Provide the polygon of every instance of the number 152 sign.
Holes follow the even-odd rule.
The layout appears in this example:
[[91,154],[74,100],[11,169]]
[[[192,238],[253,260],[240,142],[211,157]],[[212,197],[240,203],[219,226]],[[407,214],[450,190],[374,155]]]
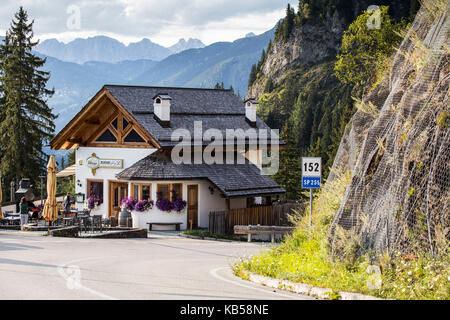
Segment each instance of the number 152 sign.
[[302,188],[321,188],[321,157],[302,157]]

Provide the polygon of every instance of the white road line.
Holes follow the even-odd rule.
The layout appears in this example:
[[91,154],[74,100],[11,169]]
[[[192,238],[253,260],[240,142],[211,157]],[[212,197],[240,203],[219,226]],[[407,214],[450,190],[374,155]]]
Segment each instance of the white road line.
[[259,291],[266,293],[270,293],[276,295],[296,300],[304,300],[304,299],[292,295],[288,295],[263,289],[261,288],[256,288],[252,286],[245,285],[237,281],[232,281],[234,280],[227,279],[217,274],[217,271],[223,269],[227,269],[230,267],[218,267],[220,268],[212,269],[210,270],[210,274],[214,277],[220,280],[239,286],[254,290]]

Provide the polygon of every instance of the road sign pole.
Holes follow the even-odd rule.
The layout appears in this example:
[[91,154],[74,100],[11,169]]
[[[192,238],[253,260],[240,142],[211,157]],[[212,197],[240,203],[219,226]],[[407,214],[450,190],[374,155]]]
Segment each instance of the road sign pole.
[[311,228],[312,226],[312,215],[313,199],[313,190],[314,189],[310,188],[310,209],[309,224]]

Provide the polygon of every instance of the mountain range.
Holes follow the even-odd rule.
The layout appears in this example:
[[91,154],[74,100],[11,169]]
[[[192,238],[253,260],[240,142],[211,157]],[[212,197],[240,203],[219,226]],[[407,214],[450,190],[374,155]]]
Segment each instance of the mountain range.
[[200,40],[191,38],[187,41],[181,38],[179,42],[172,46],[167,48],[153,42],[146,38],[138,42],[131,43],[126,45],[115,39],[104,36],[96,36],[85,39],[78,38],[66,44],[55,39],[49,39],[44,41],[36,46],[35,50],[47,56],[51,56],[66,62],[74,62],[80,64],[90,61],[98,61],[114,63],[126,60],[135,60],[146,59],[159,61],[164,59],[172,54],[177,53],[194,48],[201,48],[205,46]]
[[[243,97],[247,91],[249,74],[252,64],[256,63],[261,55],[261,51],[266,48],[269,42],[274,37],[274,28],[260,35],[243,38],[232,42],[218,42],[202,48],[184,50],[170,55],[160,61],[156,59],[138,59],[146,50],[137,50],[134,55],[128,55],[129,59],[113,62],[120,58],[119,52],[114,52],[114,47],[119,43],[118,48],[122,48],[119,41],[105,37],[97,37],[97,43],[91,39],[80,40],[75,42],[85,45],[91,44],[92,48],[83,52],[90,51],[90,56],[81,54],[78,61],[86,60],[88,56],[91,60],[80,63],[66,61],[42,52],[43,44],[50,48],[51,42],[58,46],[57,41],[47,40],[37,47],[36,54],[47,59],[43,69],[52,73],[47,86],[55,89],[55,93],[48,101],[49,106],[53,108],[55,113],[59,115],[55,122],[57,133],[103,85],[108,84],[155,86],[201,87],[212,88],[217,83],[223,82],[226,88],[233,87],[236,93]],[[182,40],[173,46],[164,50],[180,51],[184,47],[201,44],[196,39]],[[137,47],[150,41],[145,39],[127,47]],[[96,56],[104,61],[95,61],[95,51],[100,55]],[[52,52],[58,52],[48,49],[47,53]],[[152,57],[159,58],[154,53]]]

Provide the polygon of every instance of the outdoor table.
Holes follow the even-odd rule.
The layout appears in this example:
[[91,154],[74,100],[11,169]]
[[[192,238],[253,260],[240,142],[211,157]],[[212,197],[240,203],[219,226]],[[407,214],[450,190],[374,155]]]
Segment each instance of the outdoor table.
[[8,223],[8,225],[13,225],[18,223],[15,222],[19,222],[20,224],[20,217],[14,216],[7,216],[9,217],[4,217],[3,220],[6,220]]

